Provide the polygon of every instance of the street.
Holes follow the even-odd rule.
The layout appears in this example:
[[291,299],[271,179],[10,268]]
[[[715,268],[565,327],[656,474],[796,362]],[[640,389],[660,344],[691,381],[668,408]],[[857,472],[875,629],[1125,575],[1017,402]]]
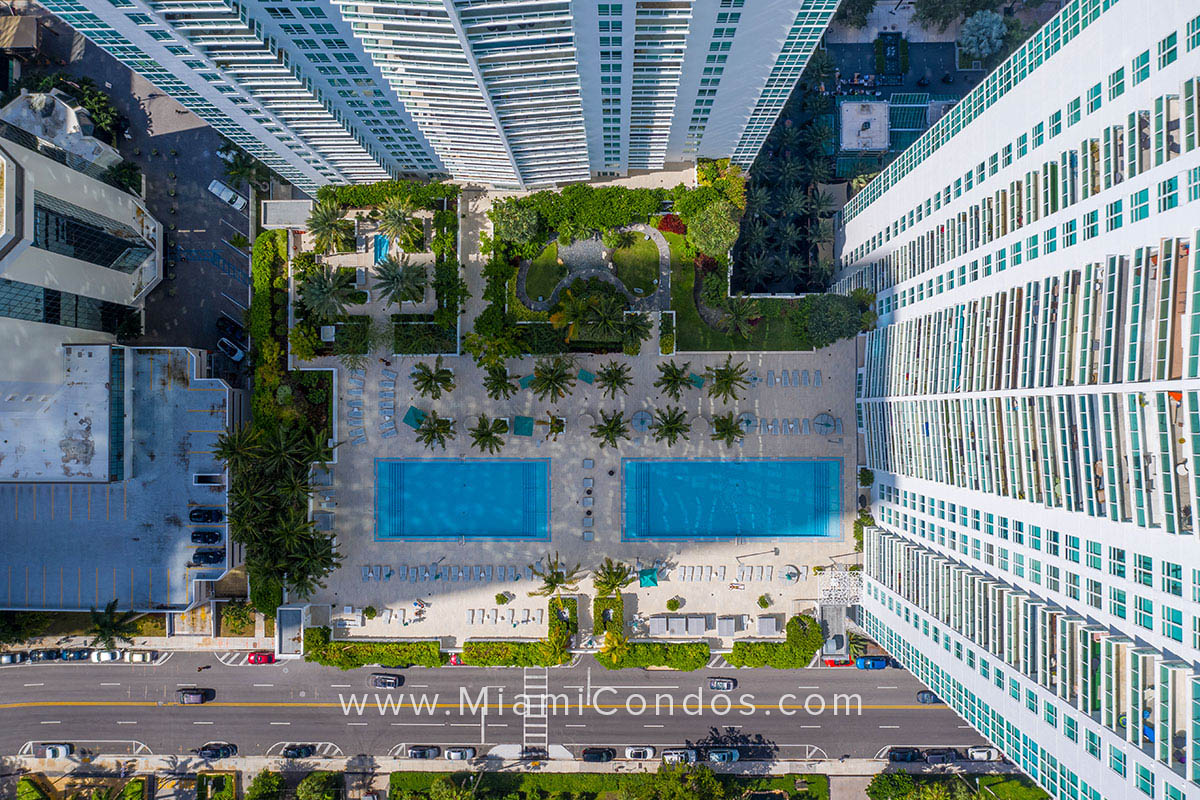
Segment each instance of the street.
[[[276,755],[286,743],[316,744],[318,756],[399,755],[410,745],[473,745],[481,754],[516,756],[522,747],[544,748],[552,756],[578,755],[583,746],[611,746],[622,755],[625,745],[737,747],[743,759],[871,758],[889,745],[972,745],[984,742],[945,706],[917,704],[915,694],[923,687],[904,670],[812,669],[789,671],[712,668],[691,673],[639,670],[611,673],[584,656],[575,665],[550,669],[461,668],[376,670],[404,676],[403,686],[389,691],[369,688],[370,668],[345,672],[303,662],[249,665],[241,654],[175,652],[158,665],[40,664],[0,667],[0,706],[7,722],[0,734],[0,752],[18,754],[41,742],[71,742],[84,753],[184,755],[211,741],[233,742],[242,756]],[[192,686],[212,690],[212,699],[204,705],[179,705],[176,690]],[[718,675],[738,681],[732,692],[710,691],[707,678]]]

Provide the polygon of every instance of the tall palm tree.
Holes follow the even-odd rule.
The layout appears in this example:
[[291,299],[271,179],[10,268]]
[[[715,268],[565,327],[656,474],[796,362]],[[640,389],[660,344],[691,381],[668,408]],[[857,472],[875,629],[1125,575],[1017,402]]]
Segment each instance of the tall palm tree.
[[775,232],[775,240],[779,253],[785,256],[791,253],[794,247],[802,241],[803,237],[803,233],[801,229],[798,225],[790,222],[779,227]]
[[377,264],[375,270],[377,279],[372,288],[379,293],[385,303],[398,305],[404,301],[419,301],[423,298],[427,283],[427,273],[424,265],[411,264],[406,256],[402,255],[399,259],[388,255]]
[[433,449],[436,444],[444,450],[447,441],[455,438],[454,420],[439,416],[436,411],[431,411],[424,419],[416,430],[416,439],[429,449]]
[[680,437],[686,438],[691,429],[691,425],[687,419],[687,415],[682,407],[669,405],[665,408],[656,410],[654,419],[650,426],[651,431],[655,441],[666,441],[669,446],[673,446]]
[[724,442],[727,448],[731,447],[734,443],[744,439],[745,431],[735,418],[734,412],[730,411],[713,418],[713,430],[710,437],[714,441]]
[[621,410],[612,414],[602,411],[600,413],[601,421],[593,425],[591,431],[593,437],[600,441],[600,445],[602,449],[606,446],[617,447],[620,439],[630,439],[629,424]]
[[652,324],[648,314],[640,312],[625,315],[620,328],[620,333],[623,347],[636,349],[652,334]]
[[568,246],[572,244],[579,239],[585,237],[586,231],[578,225],[572,220],[566,219],[558,225],[556,232],[557,236],[556,240],[559,245]]
[[413,385],[418,394],[429,397],[435,400],[439,399],[443,393],[451,393],[455,387],[452,369],[444,367],[444,358],[440,355],[436,357],[435,365],[431,368],[426,362],[420,362],[415,365],[411,374]]
[[625,315],[626,305],[624,299],[615,294],[606,294],[601,296],[590,306],[585,321],[593,335],[601,339],[615,339],[621,336]]
[[251,424],[247,424],[233,428],[219,436],[213,454],[217,459],[225,463],[231,472],[240,473],[256,460],[262,451],[262,431]]
[[265,437],[260,461],[265,471],[270,473],[289,468],[300,463],[298,459],[298,448],[299,436],[296,430],[289,425],[279,424],[270,434]]
[[485,415],[480,415],[476,425],[468,430],[473,446],[483,452],[496,453],[505,445],[501,434],[508,433],[508,423],[502,419],[492,419]]
[[488,397],[494,400],[507,399],[519,390],[518,385],[512,380],[506,367],[502,366],[491,367],[487,370],[483,381],[484,387]]
[[795,187],[783,198],[780,209],[783,214],[787,216],[802,216],[808,213],[811,207],[811,200],[809,196],[802,187]]
[[800,129],[801,140],[804,146],[815,152],[819,153],[825,145],[833,140],[833,131],[827,124],[814,119]]
[[578,583],[584,577],[582,573],[581,564],[577,563],[574,567],[566,567],[556,551],[552,557],[547,553],[545,567],[535,564],[527,565],[534,576],[542,580],[542,586],[530,592],[529,596],[556,596],[561,597],[562,591],[574,592],[578,591]]
[[346,314],[346,307],[354,291],[353,282],[354,278],[353,271],[336,270],[328,265],[322,265],[320,269],[308,272],[301,278],[300,293],[300,302],[314,316],[321,320],[330,321]]
[[552,359],[539,359],[535,364],[532,381],[530,387],[539,400],[544,401],[549,397],[552,402],[562,398],[572,389],[576,381],[576,377],[573,373],[574,363],[571,358],[564,356],[557,356]]
[[593,297],[585,296],[577,296],[568,288],[562,293],[558,305],[558,309],[548,318],[553,326],[558,329],[566,328],[565,341],[569,343],[582,325],[587,324],[587,320],[595,301]]
[[118,599],[114,598],[105,607],[103,611],[98,611],[93,607],[90,612],[90,628],[89,633],[92,637],[90,646],[105,649],[113,649],[117,640],[131,645],[138,628],[132,623],[137,614],[131,611],[117,612]]
[[554,415],[551,411],[547,411],[546,418],[537,420],[534,424],[546,428],[545,439],[557,441],[557,436],[565,430],[565,419]]
[[768,273],[772,259],[763,251],[759,250],[746,253],[738,260],[735,269],[735,273],[740,274],[747,288],[757,288],[762,284]]
[[659,378],[655,381],[654,386],[662,391],[672,399],[678,401],[684,390],[692,386],[689,375],[690,362],[686,362],[681,366],[677,365],[673,360],[658,364]]
[[836,202],[830,193],[823,191],[819,191],[812,196],[809,207],[811,212],[817,216],[824,217],[832,214],[835,209]]
[[743,246],[747,250],[758,250],[766,243],[767,237],[767,228],[765,224],[759,221],[753,221],[748,223],[741,229],[740,236],[740,240]]
[[627,394],[629,388],[632,384],[631,370],[628,365],[615,361],[610,361],[598,369],[596,373],[596,385],[600,388],[611,398],[615,398],[618,393]]
[[601,565],[592,572],[593,583],[597,597],[607,597],[630,585],[636,577],[636,571],[629,565],[622,562],[614,562],[610,557],[606,557]]
[[317,252],[325,254],[337,249],[346,249],[353,234],[354,225],[352,221],[344,218],[345,212],[343,207],[333,199],[317,201],[312,208],[305,227],[314,239],[314,248]]
[[405,199],[397,196],[393,196],[384,201],[379,207],[378,231],[389,238],[390,242],[401,243],[410,238],[415,226],[410,207]]
[[800,180],[804,173],[804,166],[800,160],[793,158],[787,158],[777,168],[778,183],[783,187],[793,184]]
[[709,396],[727,401],[737,401],[737,391],[746,387],[747,383],[745,376],[748,369],[744,363],[732,364],[731,355],[727,355],[725,363],[720,366],[708,368],[707,374],[711,381],[709,388]]
[[323,429],[316,427],[310,427],[295,437],[294,447],[296,460],[299,465],[303,466],[316,463],[323,466],[333,458],[333,451],[340,443],[329,444],[329,440]]
[[239,149],[234,149],[226,161],[225,172],[226,177],[235,185],[245,183],[260,190],[269,178],[269,171],[256,159]]
[[738,294],[727,299],[724,308],[724,315],[721,321],[722,326],[725,331],[741,339],[747,339],[752,331],[754,321],[760,317],[758,301],[743,294]]
[[631,230],[611,229],[603,232],[601,238],[605,247],[611,250],[615,250],[630,247],[636,242],[636,234]]
[[809,184],[827,183],[830,179],[832,175],[832,171],[828,159],[822,156],[815,156],[803,162],[800,174],[800,176],[804,183]]
[[756,214],[765,212],[770,200],[770,191],[762,184],[757,182],[747,190],[746,200],[747,202],[747,209],[752,213]]

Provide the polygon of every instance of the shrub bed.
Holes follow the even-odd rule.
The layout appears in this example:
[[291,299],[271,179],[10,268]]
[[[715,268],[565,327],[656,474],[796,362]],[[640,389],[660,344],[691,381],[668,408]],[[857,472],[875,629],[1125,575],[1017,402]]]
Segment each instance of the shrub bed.
[[351,642],[332,642],[329,627],[305,628],[304,635],[304,654],[307,661],[348,670],[372,664],[377,664],[384,667],[400,668],[413,666],[436,667],[446,663],[446,659],[436,642],[429,641]]
[[457,185],[436,182],[430,183],[416,181],[394,180],[358,185],[328,185],[318,188],[317,200],[335,199],[339,204],[353,208],[363,208],[376,206],[393,197],[401,197],[411,206],[423,208],[440,209],[441,199],[457,198],[461,190]]
[[[620,635],[624,633],[624,606],[623,599],[619,594],[607,597],[598,597],[593,600],[593,631],[596,636],[603,636],[609,632]],[[603,620],[606,611],[612,611],[612,619],[608,621]]]
[[734,643],[732,651],[725,659],[733,667],[757,667],[768,666],[780,669],[794,669],[806,667],[820,649],[824,641],[819,623],[813,617],[806,615],[797,615],[790,618],[786,625],[786,637],[784,642],[758,641],[738,641]]
[[596,656],[596,660],[608,669],[618,669],[656,667],[667,667],[682,671],[694,671],[706,666],[711,656],[710,646],[705,642],[672,643],[652,642],[638,642],[626,644],[612,653],[602,652]]

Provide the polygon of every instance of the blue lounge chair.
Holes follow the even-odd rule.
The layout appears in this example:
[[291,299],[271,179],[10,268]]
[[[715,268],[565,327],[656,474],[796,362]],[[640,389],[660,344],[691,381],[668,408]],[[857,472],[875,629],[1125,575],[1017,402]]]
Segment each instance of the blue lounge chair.
[[802,373],[802,386],[806,387],[810,386],[810,375],[808,370],[804,370]]
[[775,374],[773,370],[768,370],[767,372],[766,385],[769,387],[774,387],[775,383]]
[[789,372],[786,370],[780,370],[780,387],[790,387]]
[[809,435],[811,431],[810,426],[810,421],[807,417],[802,420],[802,435]]
[[800,375],[798,370],[792,370],[791,375],[791,381],[792,387],[796,388],[800,388]]
[[814,377],[814,386],[819,388],[822,384],[822,378],[820,370],[815,370]]
[[387,378],[393,380],[397,378],[398,374],[396,371],[386,368],[382,370],[382,374]]

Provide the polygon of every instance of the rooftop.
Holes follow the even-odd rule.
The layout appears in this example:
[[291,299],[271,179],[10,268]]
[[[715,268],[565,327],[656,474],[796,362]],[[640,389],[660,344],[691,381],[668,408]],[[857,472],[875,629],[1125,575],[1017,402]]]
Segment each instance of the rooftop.
[[23,88],[21,94],[0,110],[0,119],[53,144],[59,148],[104,168],[120,163],[123,159],[116,150],[93,136],[93,123],[89,114],[68,95],[56,89],[48,93],[30,93]]
[[887,151],[889,144],[889,118],[888,103],[884,101],[867,101],[859,99],[850,99],[839,104],[840,124],[840,145],[842,150],[859,151]]

